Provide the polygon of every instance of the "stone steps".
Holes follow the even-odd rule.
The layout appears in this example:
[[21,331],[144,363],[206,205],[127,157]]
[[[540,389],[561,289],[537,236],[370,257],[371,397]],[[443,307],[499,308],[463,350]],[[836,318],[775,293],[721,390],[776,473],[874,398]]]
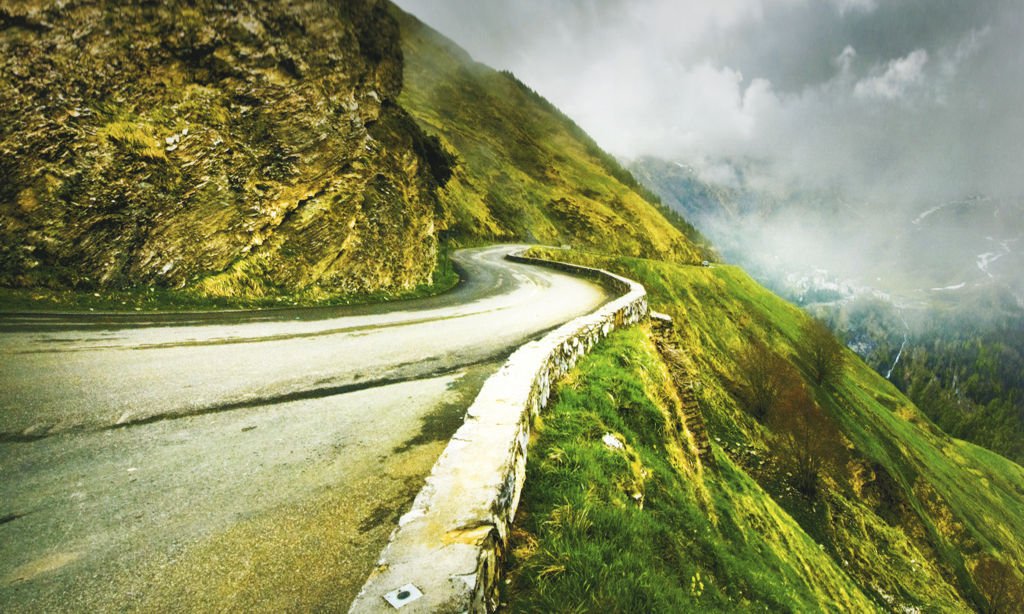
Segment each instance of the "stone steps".
[[698,456],[705,466],[713,466],[714,462],[709,436],[691,376],[686,367],[682,351],[679,346],[678,336],[674,329],[671,317],[663,314],[652,312],[651,319],[655,342],[657,348],[668,368],[682,406],[682,417],[683,425],[693,436],[696,444]]

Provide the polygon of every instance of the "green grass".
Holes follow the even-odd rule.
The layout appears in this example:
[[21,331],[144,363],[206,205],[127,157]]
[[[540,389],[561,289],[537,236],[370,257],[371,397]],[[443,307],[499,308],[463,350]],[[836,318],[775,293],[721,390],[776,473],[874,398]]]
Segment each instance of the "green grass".
[[[803,312],[759,286],[739,268],[683,266],[643,259],[604,256],[576,251],[546,255],[611,269],[646,284],[653,308],[672,314],[719,461],[717,471],[705,471],[701,483],[714,503],[707,513],[739,528],[709,533],[703,548],[735,549],[734,558],[714,557],[729,572],[761,574],[788,587],[794,583],[787,568],[806,569],[805,555],[791,549],[795,535],[816,542],[828,563],[814,562],[813,569],[842,571],[806,580],[817,591],[841,591],[848,600],[797,591],[796,609],[859,609],[857,599],[866,598],[882,609],[919,608],[923,611],[960,611],[986,608],[986,581],[975,572],[981,561],[991,556],[1014,568],[1012,583],[1024,583],[1020,563],[1024,558],[1024,468],[986,450],[945,435],[893,386],[850,353],[842,377],[832,386],[814,387],[799,351]],[[762,341],[793,363],[828,416],[840,429],[846,461],[821,471],[819,495],[810,498],[793,490],[784,459],[776,453],[775,434],[747,413],[737,393],[739,350],[753,338]],[[643,360],[617,366],[601,356],[636,353],[619,340],[602,347],[593,359],[582,362],[576,380],[587,383],[583,399],[570,383],[559,388],[559,401],[544,420],[527,482],[524,528],[538,540],[534,551],[544,553],[549,546],[547,518],[564,497],[576,506],[596,504],[581,497],[593,483],[600,502],[609,498],[607,478],[597,478],[605,469],[575,469],[582,478],[568,488],[546,480],[548,451],[592,440],[600,426],[569,432],[556,425],[583,421],[618,428],[607,412],[618,409],[603,402],[612,378],[629,378]],[[650,447],[650,437],[661,432],[656,428],[650,433],[624,433],[656,477],[670,453]],[[523,562],[525,578],[517,581],[523,603],[540,604],[551,580]],[[675,485],[669,488],[673,508],[698,506],[693,476],[678,472]],[[756,593],[748,607],[777,609],[771,593]],[[685,515],[665,519],[662,544],[679,523],[693,531]],[[743,523],[734,519],[759,505],[766,511]],[[662,565],[654,560],[633,574],[651,573]],[[781,563],[759,558],[767,547]],[[661,577],[664,582],[687,584],[677,575]],[[624,519],[621,531],[634,531]],[[636,532],[635,537],[647,540],[652,536]],[[711,609],[726,606],[716,600]]]
[[[559,388],[557,400],[546,413],[530,452],[525,490],[513,546],[513,581],[509,595],[514,611],[577,612],[587,611],[636,612],[729,611],[746,610],[805,612],[821,609],[864,612],[875,608],[851,580],[757,484],[716,447],[717,471],[703,470],[690,454],[690,463],[673,463],[670,451],[688,447],[673,438],[666,419],[671,407],[660,401],[668,385],[663,367],[643,327],[613,333]],[[616,433],[625,444],[625,450],[613,450],[601,442],[603,433]]]
[[566,116],[507,72],[499,72],[472,61],[461,49],[411,16],[394,7],[393,12],[401,25],[405,81],[400,101],[426,132],[434,134],[457,159],[456,171],[441,193],[446,231],[455,240],[527,241],[597,247],[623,254],[639,255],[692,263],[704,258],[703,238],[681,219],[674,226],[660,213],[652,195]]
[[164,145],[155,135],[157,130],[154,126],[126,121],[116,121],[106,124],[98,133],[123,146],[129,151],[135,152],[142,157],[155,160],[167,160]]

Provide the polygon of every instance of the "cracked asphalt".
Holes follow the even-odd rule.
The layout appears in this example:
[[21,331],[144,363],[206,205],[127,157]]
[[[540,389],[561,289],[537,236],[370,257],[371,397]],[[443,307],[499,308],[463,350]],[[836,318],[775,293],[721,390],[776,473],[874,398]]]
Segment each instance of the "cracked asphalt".
[[503,257],[512,246],[460,250],[455,256],[465,281],[443,296],[387,305],[204,314],[132,315],[0,314],[0,609],[6,612],[71,611],[297,611],[346,609],[383,547],[398,517],[408,506],[485,379],[516,346],[607,301],[607,292],[591,283],[549,269],[507,262]]

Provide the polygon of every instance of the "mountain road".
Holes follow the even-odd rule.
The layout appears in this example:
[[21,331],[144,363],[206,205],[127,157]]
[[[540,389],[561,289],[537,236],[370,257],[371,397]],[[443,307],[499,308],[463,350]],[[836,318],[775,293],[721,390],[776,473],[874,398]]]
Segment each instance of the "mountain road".
[[593,283],[550,269],[509,262],[503,258],[514,246],[461,250],[453,256],[463,279],[455,289],[440,296],[388,304],[243,312],[153,314],[0,314],[0,608],[4,611],[219,611],[347,609],[401,514],[408,506],[484,381],[517,346],[609,300],[608,292]]

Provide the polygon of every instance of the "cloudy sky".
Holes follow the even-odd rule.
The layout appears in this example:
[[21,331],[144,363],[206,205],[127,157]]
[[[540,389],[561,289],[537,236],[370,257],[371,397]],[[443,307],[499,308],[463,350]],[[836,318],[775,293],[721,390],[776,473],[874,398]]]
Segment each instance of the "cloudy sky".
[[397,0],[400,5],[451,38],[485,64],[510,70],[569,114],[605,148],[624,159],[653,154],[713,171],[720,159],[758,160],[774,180],[846,190],[851,196],[880,200],[926,201],[981,193],[995,196],[1024,195],[1024,1],[1005,0]]

